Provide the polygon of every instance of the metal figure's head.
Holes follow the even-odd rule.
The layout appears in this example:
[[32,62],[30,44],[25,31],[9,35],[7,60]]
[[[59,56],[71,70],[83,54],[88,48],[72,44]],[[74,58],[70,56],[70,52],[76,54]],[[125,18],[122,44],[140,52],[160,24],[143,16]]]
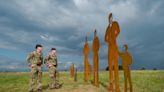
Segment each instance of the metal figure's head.
[[128,45],[127,44],[123,44],[125,45],[123,46],[126,52],[128,49]]
[[109,24],[111,24],[113,20],[113,16],[112,13],[110,13],[108,18],[109,22]]
[[96,28],[94,32],[94,37],[98,36],[97,35],[97,33]]

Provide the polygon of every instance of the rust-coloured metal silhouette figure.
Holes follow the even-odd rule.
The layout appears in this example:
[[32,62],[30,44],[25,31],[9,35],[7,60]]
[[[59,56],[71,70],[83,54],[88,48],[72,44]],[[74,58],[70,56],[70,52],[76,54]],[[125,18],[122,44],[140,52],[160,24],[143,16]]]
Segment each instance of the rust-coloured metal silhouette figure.
[[98,75],[99,68],[99,64],[98,59],[99,61],[98,54],[98,53],[100,46],[99,38],[98,38],[96,30],[95,29],[94,35],[93,44],[92,44],[93,58],[93,75],[94,79],[93,82],[95,86],[99,87],[99,73]]
[[132,63],[132,57],[130,53],[128,51],[128,45],[126,44],[124,45],[125,51],[121,52],[119,52],[119,56],[120,55],[122,59],[122,63],[124,72],[124,92],[127,92],[128,87],[127,86],[129,82],[130,92],[133,92],[132,84],[130,70],[129,65],[133,64]]
[[87,82],[89,78],[90,68],[88,59],[88,55],[90,50],[89,45],[87,41],[87,37],[86,36],[84,47],[84,80]]
[[88,67],[89,65],[88,70],[89,68],[88,73],[90,77],[92,73],[92,65],[91,67],[90,63],[88,63]]
[[71,64],[70,69],[70,74],[73,79],[75,75],[75,68],[74,64]]
[[77,68],[75,64],[74,69],[75,69],[74,74],[74,81],[77,82]]
[[76,65],[72,63],[70,67],[70,72],[71,78],[73,78],[76,83],[77,79],[77,70]]
[[[115,92],[114,91],[114,87],[116,91],[116,92],[120,92],[119,85],[119,80],[118,65],[118,60],[119,56],[117,42],[116,40],[118,35],[119,35],[120,31],[119,25],[117,21],[113,21],[112,13],[110,13],[109,16],[109,24],[106,30],[105,37],[105,42],[108,43],[108,59],[109,75],[109,91]],[[114,73],[113,71],[114,68]]]

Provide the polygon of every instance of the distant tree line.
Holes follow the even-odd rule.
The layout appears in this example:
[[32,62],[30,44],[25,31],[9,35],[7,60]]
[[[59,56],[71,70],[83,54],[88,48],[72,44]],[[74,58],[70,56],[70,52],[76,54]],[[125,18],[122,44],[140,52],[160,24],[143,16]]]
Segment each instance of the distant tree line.
[[[139,68],[139,70],[148,70],[144,67],[140,67],[142,68]],[[123,69],[122,65],[119,65],[119,70],[123,70]],[[105,70],[108,71],[109,69],[108,65]],[[159,70],[156,68],[152,68],[152,70]]]

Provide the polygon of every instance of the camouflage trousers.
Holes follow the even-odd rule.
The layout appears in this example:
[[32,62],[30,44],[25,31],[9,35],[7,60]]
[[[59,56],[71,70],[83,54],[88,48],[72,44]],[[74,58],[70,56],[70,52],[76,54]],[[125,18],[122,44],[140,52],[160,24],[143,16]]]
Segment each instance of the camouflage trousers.
[[33,91],[34,90],[34,86],[37,80],[38,85],[37,88],[38,90],[42,90],[42,80],[41,82],[42,78],[42,67],[40,66],[35,66],[31,68],[31,75],[30,86],[29,91]]
[[57,68],[55,66],[51,66],[50,68],[49,66],[49,74],[51,81],[50,79],[49,87],[52,88],[57,88],[58,86],[57,72]]

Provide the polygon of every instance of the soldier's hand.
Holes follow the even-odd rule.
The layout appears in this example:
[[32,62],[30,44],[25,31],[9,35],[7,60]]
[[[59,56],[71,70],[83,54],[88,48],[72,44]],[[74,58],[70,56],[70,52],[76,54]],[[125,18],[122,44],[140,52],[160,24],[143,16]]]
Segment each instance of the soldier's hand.
[[49,64],[48,67],[52,67],[54,65]]
[[38,61],[37,64],[41,64],[41,61]]
[[36,66],[32,64],[31,67],[32,68],[34,68]]

